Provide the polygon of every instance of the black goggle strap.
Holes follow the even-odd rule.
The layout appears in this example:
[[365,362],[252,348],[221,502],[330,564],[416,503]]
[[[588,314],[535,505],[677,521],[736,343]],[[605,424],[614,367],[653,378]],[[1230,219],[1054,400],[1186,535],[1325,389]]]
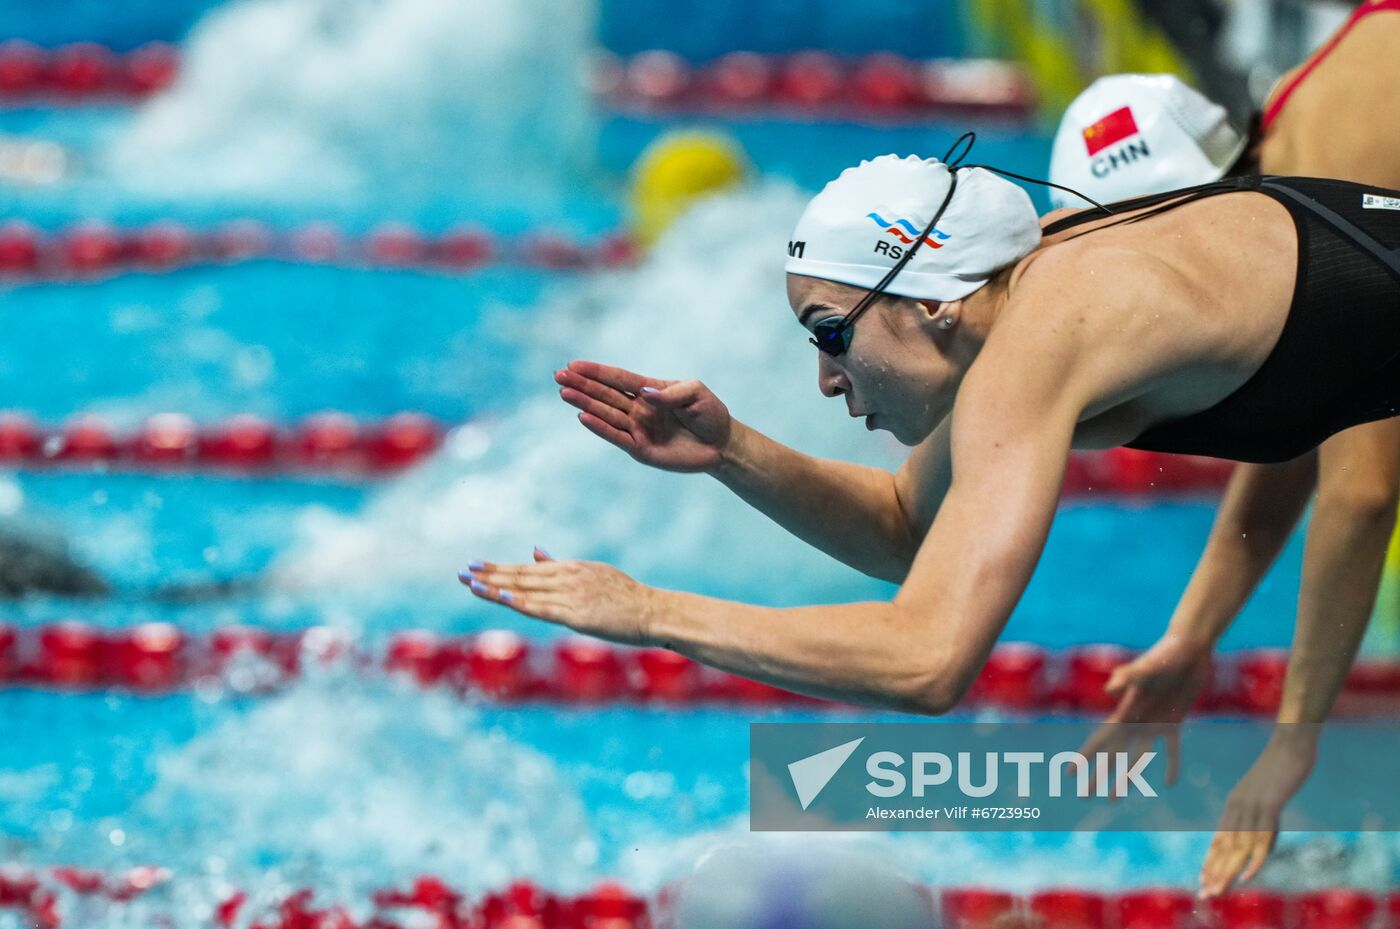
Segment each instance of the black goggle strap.
[[1006,177],[1063,191],[1073,195],[1090,204],[1098,210],[1108,215],[1115,215],[1115,211],[1075,189],[1048,181],[1018,174],[989,165],[976,164],[965,166],[971,168],[981,168]]
[[[961,165],[962,160],[969,154],[976,140],[976,133],[970,130],[958,138],[945,156],[945,162],[954,167],[981,168],[1010,178],[1059,190],[1071,194],[1088,203],[1104,213],[1112,215],[1114,211],[1077,190],[1045,180],[1022,175],[992,166],[983,164]],[[962,144],[966,140],[966,144],[956,161],[950,161],[951,156]]]
[[950,185],[944,199],[932,218],[920,235],[883,277],[858,303],[842,320],[838,334],[849,328],[858,316],[872,305],[901,271],[905,268],[924,241],[932,233],[950,203],[957,186],[957,167],[953,165],[950,169]]

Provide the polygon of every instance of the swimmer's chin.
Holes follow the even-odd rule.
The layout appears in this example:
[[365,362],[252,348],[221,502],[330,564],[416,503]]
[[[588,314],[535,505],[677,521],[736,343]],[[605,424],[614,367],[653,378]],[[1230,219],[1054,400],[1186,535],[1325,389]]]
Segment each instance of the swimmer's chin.
[[878,414],[869,414],[865,420],[865,428],[869,431],[883,431],[887,432],[903,445],[910,447],[916,447],[926,438],[929,433],[918,435],[903,434],[891,427],[883,424]]
[[921,444],[928,434],[917,435],[911,436],[898,433],[891,429],[886,429],[882,427],[877,427],[879,430],[888,432],[901,444],[907,447],[913,448]]

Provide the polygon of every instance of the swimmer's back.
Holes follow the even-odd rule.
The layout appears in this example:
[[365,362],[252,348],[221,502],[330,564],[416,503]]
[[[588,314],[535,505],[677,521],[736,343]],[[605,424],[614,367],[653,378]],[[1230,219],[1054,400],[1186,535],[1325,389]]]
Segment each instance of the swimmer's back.
[[[1135,294],[1162,325],[1129,332],[1128,346],[1108,328],[1097,333],[1110,362],[1120,352],[1143,366],[1142,393],[1128,399],[1142,428],[1126,445],[1157,451],[1209,455],[1247,461],[1282,461],[1298,456],[1344,428],[1395,415],[1400,408],[1400,236],[1400,191],[1314,178],[1241,177],[1119,205],[1126,214],[1151,217],[1137,224],[1078,213],[1046,228],[1047,238],[1069,250],[1091,243],[1107,257],[1080,252],[1081,278],[1127,273],[1114,270],[1142,264],[1146,248],[1170,273],[1157,273],[1158,292]],[[1109,308],[1126,322],[1140,313],[1121,302]],[[1151,203],[1158,212],[1132,213]],[[1082,240],[1073,234],[1090,228]]]
[[1400,117],[1396,105],[1400,74],[1400,4],[1394,0],[1372,1],[1373,12],[1359,17],[1335,43],[1326,44],[1307,61],[1280,80],[1265,107],[1266,121],[1259,153],[1261,173],[1336,178],[1400,189]]
[[1274,199],[1252,191],[1236,190],[1178,206],[1136,223],[1120,223],[1126,214],[1101,220],[1085,212],[1083,224],[1048,235],[1044,247],[1026,263],[1020,282],[1023,300],[1014,293],[1008,314],[1026,314],[1028,324],[1020,329],[1027,333],[1049,324],[1048,313],[1059,317],[1066,300],[1077,306],[1074,320],[1056,319],[1083,332],[1081,343],[1093,345],[1093,366],[1103,369],[1095,381],[1122,387],[1104,394],[1085,413],[1075,434],[1076,448],[1109,447],[1133,440],[1151,425],[1209,407],[1239,387],[1265,362],[1289,315],[1297,264],[1297,232],[1289,212]]

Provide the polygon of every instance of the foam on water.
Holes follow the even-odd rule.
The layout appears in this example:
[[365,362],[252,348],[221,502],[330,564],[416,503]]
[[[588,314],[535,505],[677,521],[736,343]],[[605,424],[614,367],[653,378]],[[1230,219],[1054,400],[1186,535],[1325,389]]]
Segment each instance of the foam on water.
[[[450,876],[452,883],[474,894],[497,888],[522,875],[559,887],[583,888],[600,854],[584,806],[555,761],[482,724],[476,713],[456,699],[389,687],[367,689],[362,681],[334,679],[308,682],[279,697],[257,703],[244,714],[220,710],[216,720],[191,741],[156,757],[156,785],[125,814],[97,824],[104,838],[120,828],[124,861],[155,861],[177,870],[186,883],[200,875],[214,875],[271,894],[310,884],[352,901],[375,888],[430,872]],[[88,851],[79,860],[98,861],[116,854]]]
[[487,193],[496,202],[557,197],[590,162],[591,115],[579,75],[594,32],[594,4],[577,0],[474,0],[457,4],[432,0],[243,0],[214,9],[193,31],[185,49],[183,71],[172,89],[147,105],[101,158],[110,174],[124,184],[176,196],[230,194],[287,200],[350,193],[360,200],[382,190],[399,199]]
[[316,509],[302,515],[295,545],[274,571],[284,588],[350,591],[361,602],[379,595],[401,599],[406,585],[422,590],[418,596],[467,603],[454,576],[467,559],[527,560],[532,545],[541,545],[558,558],[606,559],[646,581],[771,603],[802,603],[872,594],[882,588],[791,537],[707,476],[667,474],[642,466],[584,429],[559,397],[551,373],[572,358],[595,359],[661,378],[700,378],[714,390],[736,417],[790,445],[816,454],[895,465],[902,450],[883,434],[873,437],[848,417],[841,401],[821,397],[816,385],[817,360],[785,302],[783,264],[786,238],[805,198],[788,185],[774,182],[698,206],[637,269],[579,282],[526,321],[503,315],[485,325],[513,326],[525,352],[512,397],[505,396],[498,419],[460,432],[445,452],[383,491],[359,515],[348,517]]

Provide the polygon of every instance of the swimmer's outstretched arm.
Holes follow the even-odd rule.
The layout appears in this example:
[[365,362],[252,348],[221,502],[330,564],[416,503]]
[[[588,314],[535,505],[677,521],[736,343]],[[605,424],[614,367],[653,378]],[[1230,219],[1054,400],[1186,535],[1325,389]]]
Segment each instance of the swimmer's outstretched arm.
[[1066,353],[1057,350],[1041,316],[1035,328],[1037,352],[1005,355],[989,343],[963,383],[953,417],[951,443],[954,479],[905,581],[893,601],[775,609],[648,587],[605,564],[551,561],[537,552],[535,564],[474,563],[462,578],[478,596],[532,616],[617,642],[665,646],[721,669],[814,695],[937,715],[953,707],[973,681],[1030,578],[1054,518],[1073,430],[1085,403]]
[[[1268,744],[1231,794],[1201,873],[1202,896],[1224,894],[1236,881],[1251,881],[1262,868],[1277,839],[1281,813],[1308,778],[1317,759],[1321,731],[1345,683],[1368,624],[1390,526],[1389,511],[1379,520],[1367,520],[1341,507],[1318,504],[1308,535],[1296,629],[1276,725]],[[1324,469],[1335,450],[1323,445],[1321,456]]]
[[1284,547],[1301,516],[1316,481],[1316,452],[1279,465],[1240,465],[1231,478],[1203,554],[1168,625],[1168,631],[1210,652],[1228,629]]
[[735,436],[712,474],[735,494],[800,539],[863,573],[898,584],[905,580],[924,537],[947,492],[951,480],[950,421],[945,419],[912,453],[895,475],[881,469],[813,457],[793,450],[748,427],[736,423]]
[[576,360],[554,375],[564,400],[579,410],[583,426],[643,463],[666,470],[708,473],[797,537],[863,573],[896,583],[902,583],[950,481],[949,424],[946,420],[912,454],[896,475],[882,469],[805,455],[775,441],[733,418],[723,404],[699,380],[672,381],[646,377],[618,367]]
[[[1116,724],[1160,723],[1171,724],[1182,722],[1209,679],[1213,651],[1285,545],[1304,508],[1316,479],[1316,453],[1278,465],[1239,465],[1224,494],[1207,545],[1161,638],[1149,649],[1115,669],[1105,689],[1121,698],[1102,733],[1105,738],[1130,737],[1134,731]],[[1116,747],[1116,741],[1102,744],[1108,751]],[[1173,742],[1168,743],[1169,754],[1174,754]]]
[[650,640],[718,667],[818,696],[884,705],[906,711],[940,715],[955,706],[972,684],[1031,577],[1054,518],[1078,409],[1067,392],[1056,397],[1050,388],[1039,397],[998,389],[982,390],[970,373],[952,423],[953,482],[905,581],[892,602],[775,610],[745,606],[688,594],[669,594],[649,629]]

